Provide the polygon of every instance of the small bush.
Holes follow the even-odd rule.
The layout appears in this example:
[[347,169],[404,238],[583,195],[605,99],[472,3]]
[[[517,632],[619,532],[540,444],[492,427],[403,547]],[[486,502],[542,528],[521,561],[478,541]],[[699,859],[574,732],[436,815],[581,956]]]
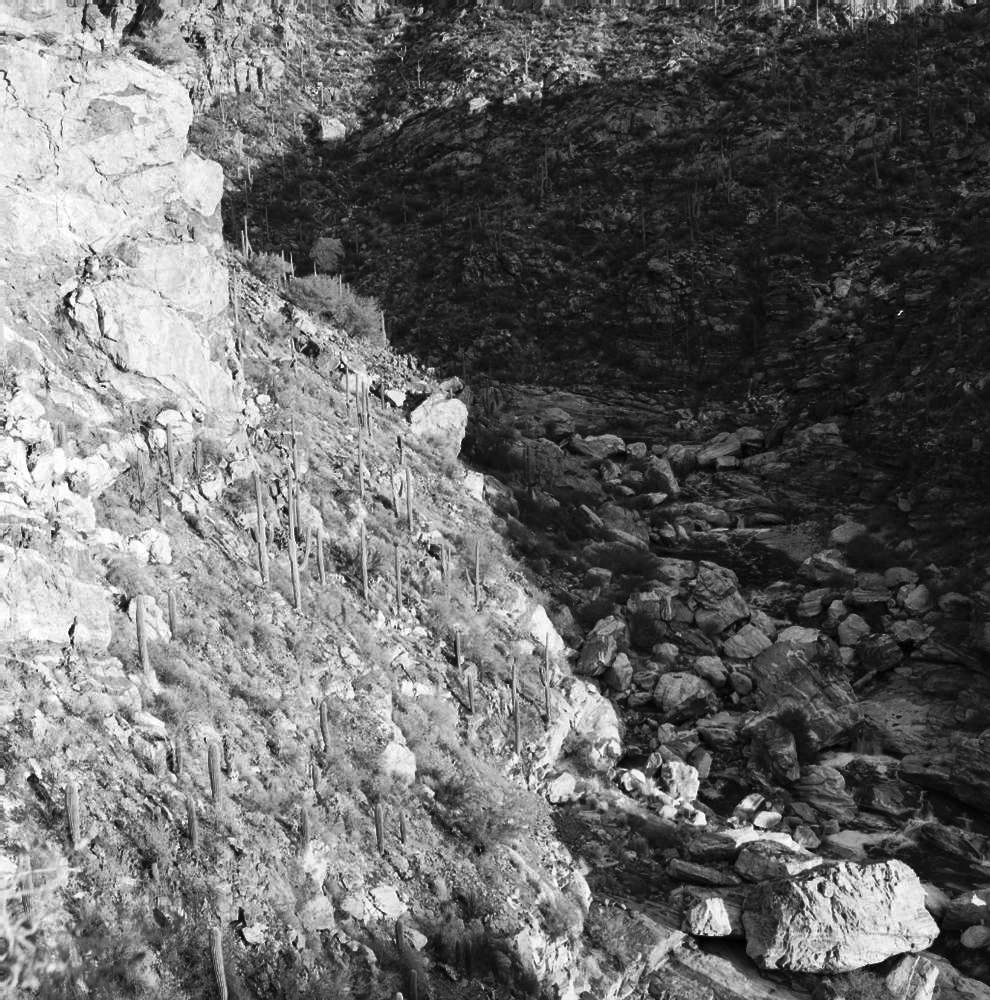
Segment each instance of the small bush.
[[251,256],[248,265],[250,271],[262,280],[275,284],[281,285],[286,275],[291,273],[291,266],[279,255],[264,253],[259,253]]
[[881,571],[899,564],[899,557],[889,547],[876,537],[867,533],[863,533],[852,538],[846,546],[846,554],[849,564],[860,570]]
[[378,346],[385,346],[385,340],[382,334],[380,307],[374,298],[357,295],[349,286],[325,275],[314,275],[306,277],[293,279],[285,296],[296,305],[325,319],[344,329],[351,338]]
[[194,51],[182,35],[177,24],[173,21],[160,21],[152,26],[142,26],[138,33],[131,35],[128,41],[138,57],[144,61],[158,67],[171,66],[186,62],[194,57]]

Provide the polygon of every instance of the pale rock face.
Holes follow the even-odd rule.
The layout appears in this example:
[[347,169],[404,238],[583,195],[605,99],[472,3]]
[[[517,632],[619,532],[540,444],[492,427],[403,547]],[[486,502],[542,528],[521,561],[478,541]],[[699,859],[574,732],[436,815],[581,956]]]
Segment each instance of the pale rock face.
[[450,399],[442,394],[436,394],[426,400],[411,412],[410,417],[411,430],[419,436],[433,442],[446,452],[454,456],[459,454],[467,426],[468,416],[467,407],[459,399]]
[[903,956],[885,978],[885,984],[889,992],[900,1000],[933,1000],[939,976],[939,970],[937,965],[923,956]]
[[[78,35],[48,44],[29,38],[0,40],[0,78],[3,82],[5,151],[0,160],[0,266],[36,271],[66,268],[84,276],[61,286],[68,318],[77,335],[107,354],[118,368],[157,381],[166,391],[218,413],[237,412],[237,389],[220,355],[227,336],[227,271],[213,253],[222,245],[216,217],[223,185],[221,168],[186,151],[193,107],[181,82],[131,57],[100,58],[95,38]],[[127,377],[107,370],[123,393]]]
[[743,914],[748,953],[761,968],[821,973],[843,972],[865,967],[906,952],[919,952],[930,946],[938,934],[938,927],[925,908],[925,892],[915,873],[901,861],[890,861],[865,866],[846,861],[815,868],[788,879],[766,883],[755,889],[747,899]]
[[29,642],[50,643],[61,647],[69,644],[69,631],[75,621],[74,641],[76,649],[91,653],[103,653],[111,640],[110,608],[109,595],[99,587],[75,579],[66,567],[51,562],[48,557],[28,549],[16,549],[0,544],[0,635],[5,643]]
[[611,665],[619,651],[620,647],[628,644],[628,629],[625,622],[617,616],[610,616],[597,622],[584,641],[576,668],[576,672],[583,675],[596,677],[602,675]]
[[585,745],[585,760],[594,770],[607,772],[621,756],[621,726],[615,708],[607,698],[603,697],[593,684],[581,678],[566,675],[554,691],[551,715],[551,724],[536,748],[535,773],[546,773],[555,770],[565,741],[572,736]]

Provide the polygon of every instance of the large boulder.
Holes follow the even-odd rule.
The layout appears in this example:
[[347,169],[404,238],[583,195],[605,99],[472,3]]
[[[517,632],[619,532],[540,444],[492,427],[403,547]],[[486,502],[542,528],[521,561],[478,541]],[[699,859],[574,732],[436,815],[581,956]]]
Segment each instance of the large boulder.
[[748,617],[748,607],[738,590],[738,579],[733,571],[711,562],[704,561],[699,564],[691,590],[692,600],[696,607],[695,621],[699,628],[711,635],[717,635],[736,622]]
[[674,672],[661,676],[654,691],[654,699],[666,720],[672,722],[680,722],[698,718],[709,714],[715,710],[718,704],[718,697],[712,685],[696,675],[685,672]]
[[615,616],[610,616],[597,622],[585,640],[575,669],[578,674],[595,677],[603,675],[612,664],[621,648],[628,647],[628,632],[626,624],[622,619]]
[[768,882],[756,888],[747,898],[742,918],[746,936],[746,952],[763,968],[818,973],[835,973],[855,970],[906,952],[919,952],[929,947],[938,935],[938,927],[925,908],[925,891],[916,874],[901,861],[889,861],[865,866],[849,862],[824,865],[786,879]]
[[[81,34],[66,40],[0,39],[0,73],[7,82],[4,155],[0,159],[0,270],[8,266],[15,273],[77,275],[61,285],[68,337],[77,336],[72,346],[84,359],[94,348],[110,357],[105,376],[125,397],[171,395],[231,419],[240,409],[238,389],[226,364],[232,327],[227,314],[227,273],[218,255],[223,247],[218,209],[223,189],[222,169],[187,150],[187,135],[194,111],[184,86],[167,74],[131,57],[102,58],[95,38]],[[34,289],[15,285],[11,300],[34,297]]]
[[778,641],[750,661],[747,670],[755,685],[754,695],[760,708],[779,717],[788,714],[795,718],[800,717],[804,737],[812,750],[819,750],[839,743],[859,721],[860,713],[854,692],[843,674],[832,643],[822,636],[811,642]]
[[0,637],[4,644],[25,643],[44,643],[67,647],[72,640],[76,649],[89,653],[100,653],[106,651],[111,639],[111,606],[108,592],[94,584],[78,580],[67,567],[54,562],[35,550],[0,545]]
[[444,393],[436,393],[428,398],[413,410],[410,415],[410,422],[412,430],[417,436],[430,441],[447,454],[455,456],[459,454],[467,426],[468,418],[468,410],[464,403],[457,399],[448,398]]

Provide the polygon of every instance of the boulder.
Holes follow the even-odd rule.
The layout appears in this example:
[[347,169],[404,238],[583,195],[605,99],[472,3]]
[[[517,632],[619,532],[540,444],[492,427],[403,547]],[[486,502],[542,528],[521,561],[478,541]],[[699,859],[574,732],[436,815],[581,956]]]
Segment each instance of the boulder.
[[643,473],[643,485],[647,491],[664,493],[671,497],[676,497],[680,492],[680,487],[675,473],[668,459],[652,456],[647,460]]
[[574,452],[599,462],[616,455],[624,455],[626,451],[626,445],[623,439],[613,434],[607,434],[584,437],[575,433],[570,440],[567,446]]
[[703,468],[717,465],[719,459],[738,456],[742,449],[742,441],[737,433],[722,432],[710,440],[697,455],[697,464]]
[[772,641],[762,631],[752,624],[746,624],[737,632],[723,642],[723,652],[725,656],[734,659],[751,659],[772,646]]
[[654,691],[654,699],[667,721],[678,722],[695,719],[713,712],[719,703],[716,692],[708,682],[690,673],[682,672],[674,672],[661,676]]
[[802,767],[800,778],[792,784],[792,792],[796,798],[810,805],[824,816],[837,820],[842,823],[848,823],[856,817],[857,811],[852,795],[846,790],[845,780],[840,772],[833,767],[822,764],[812,764]]
[[883,980],[889,993],[898,1000],[933,1000],[939,977],[939,968],[934,962],[923,956],[906,956],[900,958]]
[[24,548],[16,549],[0,543],[0,639],[4,644],[25,643],[48,643],[61,647],[70,645],[70,628],[75,649],[89,653],[103,653],[111,641],[111,605],[109,592],[93,584],[77,579],[67,566],[53,561],[48,555]]
[[938,935],[938,927],[925,908],[925,892],[915,873],[901,861],[889,861],[870,865],[842,862],[818,867],[787,879],[769,882],[754,889],[745,902],[742,916],[748,954],[762,968],[817,973],[834,973],[855,970],[906,952],[919,952],[929,947]]
[[696,606],[695,621],[698,627],[710,635],[716,635],[748,615],[748,608],[738,589],[738,580],[734,572],[714,563],[704,561],[698,564],[697,574],[691,588],[692,599]]
[[811,643],[783,642],[779,640],[751,661],[747,669],[755,684],[755,696],[761,709],[779,714],[783,710],[792,710],[800,715],[808,741],[813,749],[818,750],[839,743],[860,719],[857,700],[837,661],[834,644],[822,637]]
[[851,614],[838,624],[837,634],[839,643],[843,646],[854,647],[872,631],[869,624],[858,614]]
[[615,616],[610,616],[597,622],[584,641],[575,670],[577,674],[595,677],[601,676],[612,664],[620,648],[628,645],[628,629],[624,620]]
[[413,410],[410,415],[411,430],[418,436],[433,443],[445,453],[454,456],[459,454],[467,427],[468,411],[464,403],[457,399],[451,399],[441,392],[431,396]]
[[744,934],[742,922],[742,906],[740,900],[729,898],[714,892],[703,894],[693,890],[686,900],[683,913],[682,928],[690,934],[700,937],[729,937],[742,938]]
[[735,862],[735,871],[749,882],[760,883],[795,875],[823,864],[823,859],[808,851],[775,841],[767,840],[754,840],[742,845]]
[[664,790],[674,798],[689,803],[694,802],[698,795],[700,784],[699,773],[695,767],[677,760],[671,760],[664,763],[659,770],[660,783]]

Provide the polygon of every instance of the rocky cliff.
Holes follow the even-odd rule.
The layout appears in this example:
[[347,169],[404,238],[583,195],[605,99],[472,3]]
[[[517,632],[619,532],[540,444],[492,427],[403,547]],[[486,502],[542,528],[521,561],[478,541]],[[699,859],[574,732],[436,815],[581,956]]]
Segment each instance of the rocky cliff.
[[[203,26],[224,12],[91,6],[54,13],[25,6],[0,20],[0,69],[9,152],[1,164],[0,280],[4,280],[0,458],[0,720],[0,982],[15,995],[125,997],[507,997],[759,1000],[892,995],[907,1000],[984,1000],[987,930],[986,590],[924,564],[923,550],[857,522],[862,496],[838,503],[827,482],[890,485],[829,420],[760,428],[733,409],[511,388],[476,391],[291,305],[281,265],[276,288],[251,275],[275,264],[228,254],[219,231],[222,173],[187,147],[198,70],[182,55],[172,76],[115,49],[128,34],[161,63],[169,18]],[[248,31],[217,90],[261,80],[267,43],[251,54]],[[458,459],[470,413],[473,450],[499,477],[468,469]]]

